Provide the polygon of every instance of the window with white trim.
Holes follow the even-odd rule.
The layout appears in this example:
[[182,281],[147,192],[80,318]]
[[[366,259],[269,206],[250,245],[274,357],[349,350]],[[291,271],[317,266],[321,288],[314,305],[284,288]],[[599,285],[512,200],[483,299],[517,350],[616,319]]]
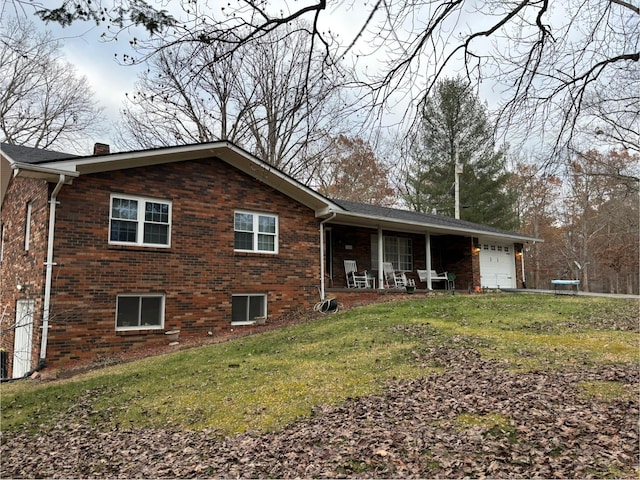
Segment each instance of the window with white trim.
[[6,225],[2,224],[0,236],[0,262],[2,262],[4,257],[5,236],[6,230]]
[[[413,262],[412,239],[407,237],[387,236],[383,236],[383,250],[384,262],[391,262],[394,268],[401,271],[413,271]],[[378,270],[378,235],[371,235],[371,262],[373,270]]]
[[231,324],[250,324],[255,323],[257,317],[266,317],[267,307],[267,298],[265,294],[234,294],[232,297],[232,315]]
[[112,194],[110,205],[110,224],[109,243],[116,244],[166,247],[170,247],[171,223],[171,215],[172,205],[170,201],[138,197],[118,195]]
[[162,329],[164,324],[164,310],[165,300],[164,295],[156,294],[124,294],[117,296],[116,315],[116,330]]
[[31,219],[32,217],[32,207],[31,202],[26,204],[25,232],[24,243],[24,250],[29,252],[30,244]]
[[234,217],[234,250],[241,251],[265,253],[278,253],[278,216],[272,215],[240,211],[236,211]]

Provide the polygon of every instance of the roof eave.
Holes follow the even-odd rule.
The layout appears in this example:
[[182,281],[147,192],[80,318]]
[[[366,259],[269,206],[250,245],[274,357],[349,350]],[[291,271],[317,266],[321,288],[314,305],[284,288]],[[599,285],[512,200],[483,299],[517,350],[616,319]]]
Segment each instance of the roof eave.
[[340,208],[328,199],[290,177],[279,170],[228,141],[210,142],[211,143],[170,147],[139,151],[68,159],[52,162],[58,169],[76,171],[81,175],[85,174],[98,173],[128,168],[134,168],[160,164],[215,157],[253,177],[265,184],[281,192],[315,211],[325,208]]
[[451,234],[456,235],[465,234],[470,236],[479,237],[490,239],[496,239],[527,243],[543,243],[542,239],[514,233],[502,232],[495,232],[479,229],[460,227],[450,227],[434,224],[427,222],[417,222],[372,215],[368,215],[341,210],[325,209],[322,213],[322,217],[329,217],[334,214],[336,215],[331,219],[331,223],[374,228],[380,228],[389,230],[404,231],[414,233],[424,233]]
[[79,172],[64,169],[54,168],[18,162],[12,162],[11,166],[12,168],[14,177],[33,178],[43,179],[50,182],[57,182],[60,176],[63,175],[68,179],[66,183],[69,183],[71,179],[79,176]]

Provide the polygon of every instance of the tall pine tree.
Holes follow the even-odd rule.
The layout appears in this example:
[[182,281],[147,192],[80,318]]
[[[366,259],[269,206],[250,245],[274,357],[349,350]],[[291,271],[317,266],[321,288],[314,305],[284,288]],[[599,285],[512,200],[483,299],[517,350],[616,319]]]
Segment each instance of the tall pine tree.
[[515,193],[508,188],[509,173],[506,169],[505,150],[496,148],[486,108],[464,80],[459,77],[455,79],[446,79],[438,83],[435,93],[426,100],[419,126],[411,148],[406,177],[407,190],[404,199],[408,206],[416,211],[433,212],[453,217],[455,209],[455,174],[456,160],[463,170],[460,176],[460,219],[511,230],[517,227],[517,217],[515,213]]

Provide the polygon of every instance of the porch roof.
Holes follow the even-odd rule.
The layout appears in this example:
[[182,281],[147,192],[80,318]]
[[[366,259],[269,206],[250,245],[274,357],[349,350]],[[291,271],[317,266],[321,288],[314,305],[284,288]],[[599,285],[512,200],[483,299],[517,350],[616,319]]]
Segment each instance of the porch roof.
[[542,239],[471,222],[432,214],[372,205],[351,201],[334,199],[333,202],[338,205],[339,209],[327,209],[322,216],[331,219],[329,223],[399,231],[414,233],[428,233],[438,235],[457,235],[481,237],[487,239],[499,241],[523,242],[543,242]]

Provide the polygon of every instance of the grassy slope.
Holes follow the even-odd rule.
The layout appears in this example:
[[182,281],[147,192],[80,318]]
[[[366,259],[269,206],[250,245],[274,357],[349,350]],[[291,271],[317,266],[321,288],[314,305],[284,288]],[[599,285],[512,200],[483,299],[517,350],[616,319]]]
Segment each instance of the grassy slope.
[[[111,428],[117,426],[173,426],[177,428],[209,428],[224,434],[253,430],[272,430],[310,412],[319,404],[336,404],[347,398],[377,392],[389,379],[416,377],[438,369],[438,365],[426,367],[415,360],[428,337],[431,345],[477,348],[486,358],[504,359],[515,370],[578,368],[582,365],[637,362],[640,358],[637,327],[638,305],[635,301],[598,298],[498,294],[493,295],[420,298],[365,307],[324,317],[316,321],[224,343],[183,351],[96,371],[68,380],[46,384],[22,382],[1,385],[1,430],[24,429],[46,429],[58,422],[90,421]],[[585,394],[602,396],[634,396],[617,385],[585,385]]]

